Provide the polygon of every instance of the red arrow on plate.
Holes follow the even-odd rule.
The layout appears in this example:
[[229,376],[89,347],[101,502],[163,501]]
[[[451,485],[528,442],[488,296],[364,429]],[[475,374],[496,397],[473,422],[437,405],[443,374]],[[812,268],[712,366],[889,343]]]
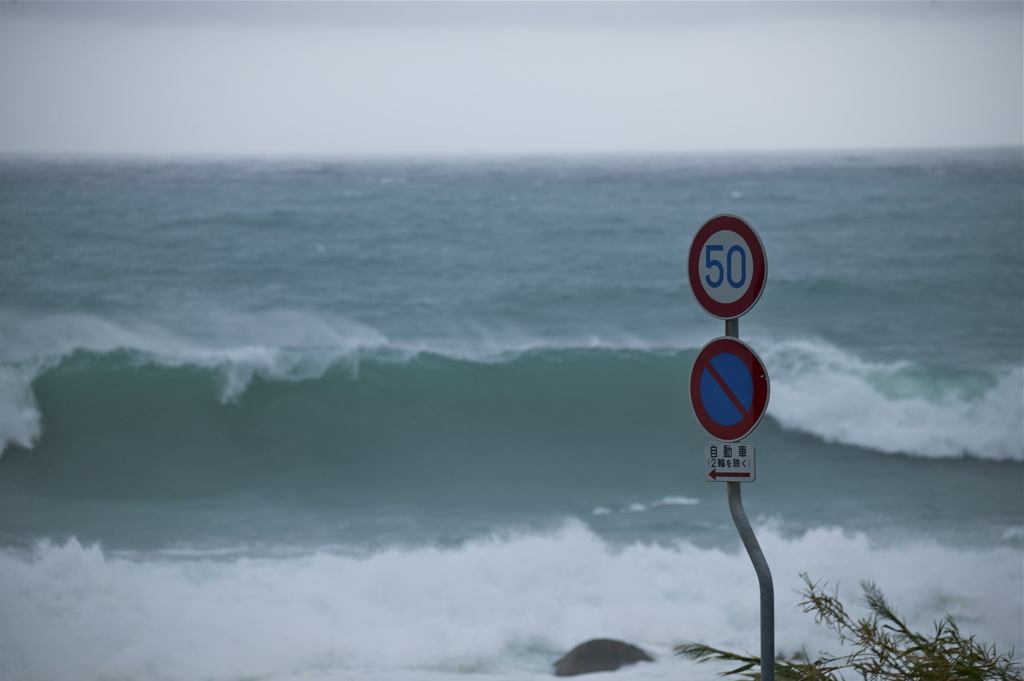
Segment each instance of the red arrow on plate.
[[751,474],[748,472],[718,472],[714,468],[709,475],[716,481],[718,477],[729,478],[745,478],[750,477]]

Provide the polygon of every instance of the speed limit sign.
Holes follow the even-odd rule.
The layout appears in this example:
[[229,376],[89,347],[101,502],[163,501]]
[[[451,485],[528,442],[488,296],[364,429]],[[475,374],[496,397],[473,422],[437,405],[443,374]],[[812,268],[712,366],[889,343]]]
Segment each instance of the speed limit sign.
[[758,300],[764,288],[767,271],[764,249],[759,237],[752,227],[739,217],[725,214],[711,218],[698,231],[693,240],[689,253],[688,272],[691,289],[699,304],[711,315],[720,319],[734,319],[748,312]]

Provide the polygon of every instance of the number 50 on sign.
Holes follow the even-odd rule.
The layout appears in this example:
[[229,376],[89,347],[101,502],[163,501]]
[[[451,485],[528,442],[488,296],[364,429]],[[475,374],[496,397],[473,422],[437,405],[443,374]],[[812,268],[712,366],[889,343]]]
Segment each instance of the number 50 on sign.
[[756,232],[741,218],[731,215],[719,215],[707,221],[698,231],[693,240],[689,253],[688,272],[691,289],[699,304],[711,315],[720,319],[732,319],[743,315],[757,302],[764,288],[767,269],[763,246]]

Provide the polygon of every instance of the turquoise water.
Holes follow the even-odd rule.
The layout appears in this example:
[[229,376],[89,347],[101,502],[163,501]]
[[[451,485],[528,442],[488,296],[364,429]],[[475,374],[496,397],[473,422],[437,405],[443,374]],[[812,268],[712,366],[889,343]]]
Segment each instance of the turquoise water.
[[[772,384],[767,416],[747,440],[757,447],[757,481],[744,487],[745,503],[776,576],[780,647],[795,649],[820,635],[794,608],[800,572],[849,585],[872,578],[925,629],[949,610],[981,637],[1020,649],[1024,640],[1024,165],[1020,150],[837,155],[296,162],[219,162],[5,159],[0,165],[0,586],[7,611],[0,619],[0,668],[8,678],[295,678],[314,671],[356,678],[535,678],[567,648],[590,636],[621,636],[662,654],[641,679],[675,670],[667,652],[684,639],[756,649],[756,584],[728,515],[723,485],[702,480],[703,433],[688,402],[689,371],[700,347],[723,331],[689,292],[684,262],[694,233],[712,214],[737,213],[757,228],[768,257],[768,282],[762,299],[740,322],[740,336],[763,358]],[[32,636],[42,630],[60,639],[67,655],[56,661]],[[288,622],[299,641],[280,637],[275,622]],[[714,598],[722,579],[737,588]]]

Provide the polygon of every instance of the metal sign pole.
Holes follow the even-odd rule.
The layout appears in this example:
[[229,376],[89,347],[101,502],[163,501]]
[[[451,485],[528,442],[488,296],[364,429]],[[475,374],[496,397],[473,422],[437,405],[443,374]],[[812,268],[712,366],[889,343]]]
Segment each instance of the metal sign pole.
[[[755,229],[735,215],[718,215],[705,222],[694,237],[689,250],[687,272],[691,290],[700,306],[712,316],[725,321],[725,338],[714,339],[702,348],[695,361],[690,377],[690,398],[697,420],[713,438],[725,442],[705,444],[705,479],[711,481],[726,480],[730,512],[758,578],[760,589],[761,649],[761,681],[775,681],[774,609],[774,590],[769,568],[743,508],[739,480],[754,481],[755,465],[752,446],[740,444],[737,458],[731,458],[731,445],[747,436],[763,416],[769,396],[768,376],[763,364],[753,351],[739,340],[739,320],[760,298],[767,277],[767,264],[763,246]],[[715,455],[718,444],[722,444],[724,458]]]
[[[760,609],[761,643],[760,649],[762,681],[775,681],[774,604],[774,588],[769,567],[743,508],[741,494],[741,482],[727,482],[727,492],[729,508],[735,525],[754,568],[759,582],[760,592]],[[725,319],[725,335],[738,339],[739,318]]]

